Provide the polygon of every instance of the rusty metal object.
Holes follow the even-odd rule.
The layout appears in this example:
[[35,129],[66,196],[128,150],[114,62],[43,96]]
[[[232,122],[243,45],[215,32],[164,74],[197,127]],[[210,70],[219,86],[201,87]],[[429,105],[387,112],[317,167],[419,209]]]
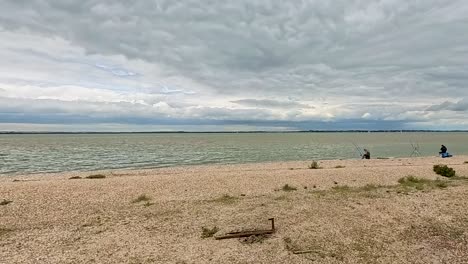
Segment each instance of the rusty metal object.
[[244,231],[234,232],[230,232],[225,235],[221,236],[216,236],[215,238],[216,240],[227,239],[235,238],[248,237],[256,235],[262,235],[271,234],[275,232],[274,218],[270,218],[269,220],[271,221],[272,227],[270,230],[258,230]]

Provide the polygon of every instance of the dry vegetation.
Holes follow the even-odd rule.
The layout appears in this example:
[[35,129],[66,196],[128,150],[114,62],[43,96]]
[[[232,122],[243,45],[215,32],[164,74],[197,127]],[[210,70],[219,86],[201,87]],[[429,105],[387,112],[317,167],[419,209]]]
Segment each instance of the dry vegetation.
[[147,202],[148,202],[152,199],[150,197],[145,194],[142,194],[140,195],[136,198],[132,200],[132,203]]
[[210,228],[202,227],[202,231],[201,238],[206,238],[213,237],[219,230],[219,228],[215,226],[216,227]]
[[212,202],[224,204],[232,204],[239,200],[237,199],[239,198],[226,194],[223,195],[223,196],[210,200]]
[[321,168],[318,162],[316,161],[312,161],[312,163],[307,167],[310,169],[321,169]]

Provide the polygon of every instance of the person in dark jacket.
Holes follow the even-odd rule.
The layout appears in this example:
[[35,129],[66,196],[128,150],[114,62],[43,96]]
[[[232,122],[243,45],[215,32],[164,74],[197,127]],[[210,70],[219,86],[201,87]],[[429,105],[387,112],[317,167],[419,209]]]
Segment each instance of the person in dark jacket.
[[362,156],[362,159],[370,159],[370,152],[366,149],[363,150],[364,152]]
[[447,153],[447,148],[443,145],[441,145],[441,149],[440,150],[439,155]]

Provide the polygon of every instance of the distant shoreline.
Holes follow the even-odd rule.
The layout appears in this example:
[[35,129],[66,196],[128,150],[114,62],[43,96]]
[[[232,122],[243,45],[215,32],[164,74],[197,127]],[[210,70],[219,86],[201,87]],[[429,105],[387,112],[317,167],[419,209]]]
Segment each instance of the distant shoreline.
[[0,135],[17,135],[30,134],[34,135],[39,134],[103,134],[259,134],[263,133],[267,134],[272,133],[337,133],[464,133],[468,132],[468,130],[302,130],[298,131],[161,131],[139,132],[125,132],[121,131],[111,132],[95,132],[91,131],[79,132],[50,132],[44,131],[38,132],[26,131],[28,132],[14,131],[0,131]]

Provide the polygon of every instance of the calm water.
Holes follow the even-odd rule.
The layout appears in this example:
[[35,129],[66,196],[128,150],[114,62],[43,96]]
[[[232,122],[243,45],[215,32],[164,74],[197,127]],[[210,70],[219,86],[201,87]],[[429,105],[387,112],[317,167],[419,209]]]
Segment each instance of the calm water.
[[74,135],[0,135],[0,174],[34,173],[129,168],[150,168],[185,165],[222,163],[220,164],[296,160],[360,158],[353,143],[369,149],[373,157],[408,157],[412,151],[411,142],[418,142],[422,156],[437,155],[441,143],[445,144],[452,154],[468,154],[468,133],[259,133],[257,134],[110,134],[88,135],[84,134]]

